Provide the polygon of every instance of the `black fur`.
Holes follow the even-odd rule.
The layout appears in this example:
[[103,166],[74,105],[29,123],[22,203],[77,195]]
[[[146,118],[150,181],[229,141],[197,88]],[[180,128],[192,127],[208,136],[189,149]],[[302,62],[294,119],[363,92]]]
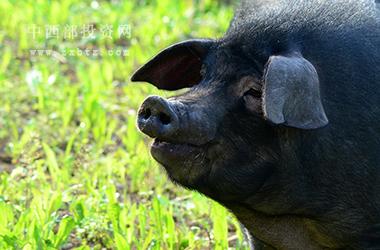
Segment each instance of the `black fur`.
[[[177,136],[186,133],[196,140],[196,133],[187,124],[197,127],[198,134],[210,134],[212,139],[198,147],[196,160],[172,161],[162,162],[171,178],[183,186],[197,190],[220,202],[230,209],[248,229],[263,249],[380,249],[380,159],[380,22],[377,0],[337,0],[333,1],[315,0],[252,0],[243,2],[224,37],[213,44],[205,54],[199,56],[203,65],[200,83],[182,95],[171,98],[170,102],[180,118],[182,126],[177,132]],[[248,85],[266,87],[264,73],[272,56],[289,56],[295,53],[313,65],[318,75],[321,100],[329,123],[326,127],[309,130],[300,129],[284,124],[275,126],[264,119],[260,106],[262,101],[244,91]],[[175,136],[164,140],[177,144],[188,143],[187,137]],[[170,73],[177,66],[166,61],[164,65],[171,65]],[[248,76],[255,80],[241,80]],[[186,82],[186,78],[177,80]]]

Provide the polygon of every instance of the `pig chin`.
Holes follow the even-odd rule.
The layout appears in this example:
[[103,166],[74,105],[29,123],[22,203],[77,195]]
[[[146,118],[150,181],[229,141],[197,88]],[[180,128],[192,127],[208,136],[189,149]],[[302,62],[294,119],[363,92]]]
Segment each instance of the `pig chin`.
[[167,141],[163,141],[159,139],[155,139],[151,146],[151,152],[152,156],[159,164],[163,166],[172,180],[184,186],[191,188],[195,188],[193,185],[203,176],[206,174],[207,170],[208,161],[205,156],[205,146],[197,146],[189,144],[183,143],[172,143]]

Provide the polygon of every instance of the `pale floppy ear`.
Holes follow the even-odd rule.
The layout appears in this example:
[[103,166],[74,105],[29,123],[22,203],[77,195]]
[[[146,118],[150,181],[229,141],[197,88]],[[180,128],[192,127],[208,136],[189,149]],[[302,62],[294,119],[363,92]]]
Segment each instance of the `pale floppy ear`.
[[318,75],[316,70],[310,62],[297,53],[297,54],[286,56],[271,56],[266,66],[264,74],[263,99],[263,112],[265,118],[274,124],[281,124],[292,127],[303,129],[314,129],[322,127],[329,124],[321,101]]
[[133,81],[149,82],[160,89],[169,90],[176,90],[192,86],[198,84],[201,79],[201,74],[202,62],[214,42],[213,40],[199,39],[194,39],[172,45],[162,51],[134,73],[131,79]]

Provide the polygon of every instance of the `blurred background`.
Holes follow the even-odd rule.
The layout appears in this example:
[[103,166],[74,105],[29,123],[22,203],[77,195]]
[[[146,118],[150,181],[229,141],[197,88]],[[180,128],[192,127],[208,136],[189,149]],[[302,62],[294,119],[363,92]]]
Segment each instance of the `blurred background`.
[[137,0],[86,1],[64,0],[59,1],[39,0],[0,0],[0,249],[247,249],[239,224],[224,208],[199,194],[187,191],[171,183],[161,169],[151,158],[147,147],[150,141],[138,132],[136,126],[136,110],[144,98],[151,93],[166,96],[174,94],[160,91],[145,83],[130,83],[129,78],[135,70],[160,50],[175,42],[194,37],[220,37],[227,28],[233,13],[231,1],[197,0],[172,1],[168,0],[147,1]]

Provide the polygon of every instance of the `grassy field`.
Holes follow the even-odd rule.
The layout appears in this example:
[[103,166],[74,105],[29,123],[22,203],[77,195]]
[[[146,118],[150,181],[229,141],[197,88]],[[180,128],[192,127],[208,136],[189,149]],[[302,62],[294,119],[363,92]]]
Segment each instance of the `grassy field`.
[[171,95],[146,84],[132,84],[129,80],[131,73],[140,65],[161,49],[174,42],[193,37],[218,37],[225,31],[232,16],[232,6],[212,0],[174,1],[168,0],[132,1],[18,0],[0,0],[0,249],[243,249],[247,248],[237,221],[224,208],[199,194],[187,191],[172,184],[157,164],[151,159],[147,146],[150,142],[136,130],[136,110],[143,99],[149,94]]

